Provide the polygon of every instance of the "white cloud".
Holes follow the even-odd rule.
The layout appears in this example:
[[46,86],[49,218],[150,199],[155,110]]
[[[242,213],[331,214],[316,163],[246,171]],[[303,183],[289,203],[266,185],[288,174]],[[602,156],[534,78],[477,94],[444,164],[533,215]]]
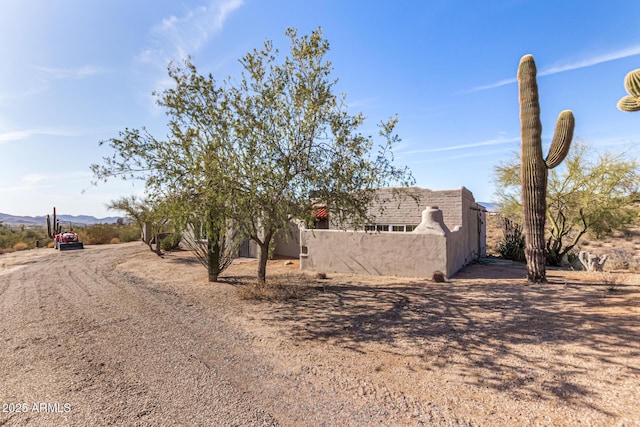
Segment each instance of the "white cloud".
[[431,153],[451,151],[460,150],[466,150],[472,148],[491,146],[506,144],[520,141],[519,136],[514,138],[497,138],[489,140],[466,144],[433,148],[426,149],[420,150],[406,151],[399,154],[405,155],[425,153]]
[[41,174],[34,173],[23,176],[21,180],[23,183],[32,185],[36,185],[46,180],[46,176],[42,174]]
[[18,180],[11,183],[0,183],[0,193],[30,192],[43,189],[54,188],[65,188],[70,184],[76,184],[89,183],[92,176],[91,172],[84,171],[65,171],[65,172],[45,174],[35,173],[31,173],[20,177]]
[[87,65],[79,68],[60,68],[36,66],[34,68],[43,73],[47,79],[66,80],[80,80],[92,76],[107,73],[109,70],[91,65]]
[[[633,56],[640,55],[640,45],[639,45],[594,56],[561,64],[556,64],[538,71],[538,76],[546,76],[574,70],[589,67],[608,62]],[[517,82],[516,77],[499,81],[491,84],[479,86],[465,91],[462,93],[469,93],[505,86]]]
[[542,70],[537,74],[541,76],[550,75],[572,70],[589,67],[603,63],[625,58],[633,56],[640,55],[640,45],[624,49],[599,55],[597,56],[559,65],[555,65]]
[[517,78],[509,78],[511,79],[506,79],[490,84],[480,86],[461,92],[464,93],[471,93],[504,86],[517,82]]
[[52,136],[69,137],[82,135],[84,132],[78,129],[58,128],[42,128],[40,129],[28,129],[0,132],[0,144],[10,142],[26,140],[34,136]]
[[46,92],[47,88],[46,84],[41,84],[22,91],[15,92],[15,88],[13,92],[9,92],[9,89],[0,94],[0,102],[13,101],[20,100],[31,96],[40,94]]
[[151,34],[155,47],[147,48],[140,53],[137,58],[140,62],[152,64],[164,69],[170,61],[180,61],[198,52],[209,40],[214,34],[220,31],[229,15],[243,4],[244,0],[212,0],[208,5],[189,10],[180,17],[172,16],[165,18],[158,24],[151,29]]
[[[149,44],[134,58],[139,64],[147,67],[140,70],[145,76],[145,80],[151,82],[151,90],[155,92],[161,92],[175,84],[167,75],[167,67],[170,62],[179,63],[192,55],[196,55],[209,41],[214,35],[222,30],[225,22],[232,12],[244,4],[244,0],[210,0],[207,5],[188,10],[180,16],[172,15],[163,19],[150,29]],[[149,93],[148,87],[140,92],[148,100],[149,112],[153,115],[159,115],[163,112],[158,106],[156,97],[145,95]]]

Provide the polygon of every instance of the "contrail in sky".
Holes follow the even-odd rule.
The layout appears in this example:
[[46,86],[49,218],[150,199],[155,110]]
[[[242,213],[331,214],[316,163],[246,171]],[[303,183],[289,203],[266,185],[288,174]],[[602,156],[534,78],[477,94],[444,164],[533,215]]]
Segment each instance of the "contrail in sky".
[[[624,49],[599,55],[589,58],[561,65],[556,65],[539,71],[537,76],[547,76],[573,70],[590,67],[595,65],[633,56],[640,54],[640,45]],[[517,82],[516,78],[508,78],[491,84],[479,86],[465,91],[462,93],[470,93],[505,86]]]

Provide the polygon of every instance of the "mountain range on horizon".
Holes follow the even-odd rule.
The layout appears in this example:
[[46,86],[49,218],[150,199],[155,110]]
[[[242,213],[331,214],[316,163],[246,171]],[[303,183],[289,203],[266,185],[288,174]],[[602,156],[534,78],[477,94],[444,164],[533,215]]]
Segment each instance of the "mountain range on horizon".
[[[56,217],[63,223],[70,223],[78,225],[109,224],[116,223],[120,217],[115,216],[111,217],[97,218],[93,216],[83,215],[76,215],[78,216],[70,215],[60,214]],[[0,223],[11,225],[28,225],[33,226],[37,225],[46,226],[46,215],[31,217],[33,216],[22,216],[0,213]]]

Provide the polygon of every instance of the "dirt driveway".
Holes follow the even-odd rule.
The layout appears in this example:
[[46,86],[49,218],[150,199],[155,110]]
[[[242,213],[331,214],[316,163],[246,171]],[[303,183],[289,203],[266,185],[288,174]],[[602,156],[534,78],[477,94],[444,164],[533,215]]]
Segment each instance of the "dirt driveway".
[[[187,253],[171,253],[162,260],[137,243],[96,247],[64,253],[43,249],[0,256],[0,404],[0,425],[470,425],[640,425],[640,290],[636,277],[608,277],[609,284],[595,284],[579,273],[551,272],[552,285],[524,286],[519,265],[473,265],[448,283],[330,274],[328,280],[309,281],[305,298],[281,302],[250,302],[239,300],[237,278],[254,272],[254,261],[237,262],[229,271],[227,283],[207,284],[205,270]],[[269,273],[293,273],[298,267],[273,260]]]

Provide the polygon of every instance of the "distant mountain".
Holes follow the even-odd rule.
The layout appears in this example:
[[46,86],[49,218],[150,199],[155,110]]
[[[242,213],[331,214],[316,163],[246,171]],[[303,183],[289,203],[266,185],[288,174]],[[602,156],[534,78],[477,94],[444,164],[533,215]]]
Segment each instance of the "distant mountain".
[[489,212],[497,212],[498,208],[499,207],[495,204],[490,202],[477,202],[482,206],[484,206],[487,210]]
[[[56,215],[62,223],[70,223],[78,225],[90,225],[100,223],[106,223],[111,224],[116,222],[119,217],[114,217],[96,218],[92,216],[82,215],[77,216],[69,215]],[[37,216],[33,217],[29,216],[17,216],[8,214],[0,213],[0,222],[10,225],[37,225],[46,226],[46,216]]]

